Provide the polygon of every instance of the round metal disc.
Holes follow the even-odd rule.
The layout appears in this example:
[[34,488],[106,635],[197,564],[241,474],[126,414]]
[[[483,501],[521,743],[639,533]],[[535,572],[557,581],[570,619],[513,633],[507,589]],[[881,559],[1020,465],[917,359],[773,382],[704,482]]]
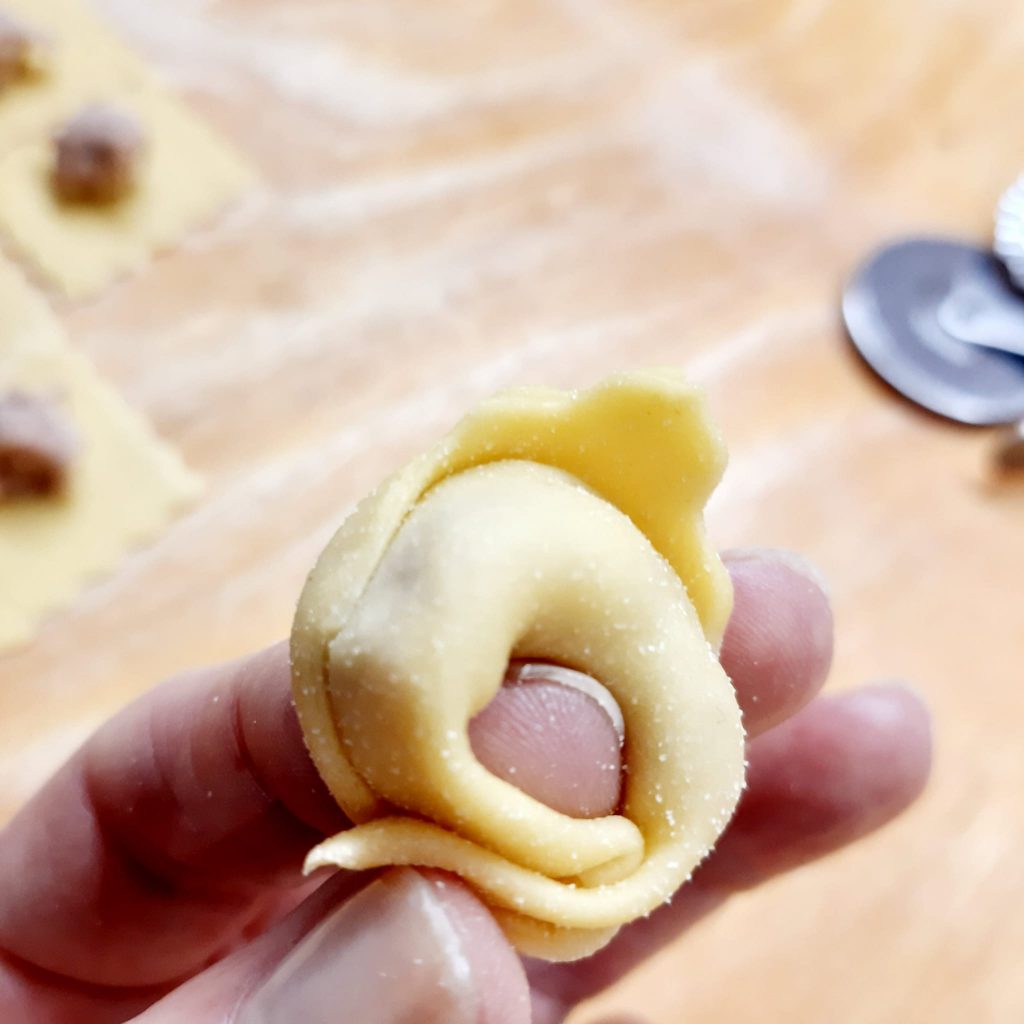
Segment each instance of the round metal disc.
[[897,242],[874,253],[850,280],[843,297],[843,316],[851,339],[869,365],[894,388],[913,401],[938,414],[968,424],[1006,423],[1024,417],[1024,357],[958,339],[946,327],[940,314],[952,293],[984,295],[986,301],[1024,302],[1007,286],[1004,266],[987,251],[962,243],[938,239],[910,239]]

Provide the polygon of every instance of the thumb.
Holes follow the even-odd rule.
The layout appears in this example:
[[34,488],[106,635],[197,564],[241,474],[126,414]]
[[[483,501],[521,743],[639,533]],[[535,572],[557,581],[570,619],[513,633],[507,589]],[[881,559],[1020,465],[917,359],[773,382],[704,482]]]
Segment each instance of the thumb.
[[443,875],[406,869],[390,871],[372,880],[341,875],[325,884],[291,915],[259,939],[188,982],[136,1019],[136,1024],[179,1024],[183,1019],[200,1024],[273,1024],[295,1020],[310,1024],[403,1024],[414,1019],[420,1024],[529,1024],[528,991],[521,964],[488,912],[462,883]]
[[469,737],[476,758],[491,772],[558,811],[574,817],[591,818],[614,813],[619,803],[622,783],[622,714],[608,690],[587,675],[558,666],[537,663],[513,665],[496,697],[469,724]]

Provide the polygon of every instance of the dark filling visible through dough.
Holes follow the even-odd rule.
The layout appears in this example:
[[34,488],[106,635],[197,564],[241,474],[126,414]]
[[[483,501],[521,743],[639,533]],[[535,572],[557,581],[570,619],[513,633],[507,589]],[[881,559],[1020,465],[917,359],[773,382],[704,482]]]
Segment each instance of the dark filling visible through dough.
[[71,422],[53,400],[19,391],[0,392],[0,501],[32,497],[46,497],[58,494],[65,489],[72,462],[78,447],[77,433]]
[[8,14],[0,10],[0,90],[31,77],[37,71],[45,46],[42,38]]
[[108,205],[122,201],[137,188],[145,146],[142,130],[133,114],[115,107],[101,104],[84,108],[64,126],[55,138],[56,155],[53,171],[53,186],[59,199],[67,204]]

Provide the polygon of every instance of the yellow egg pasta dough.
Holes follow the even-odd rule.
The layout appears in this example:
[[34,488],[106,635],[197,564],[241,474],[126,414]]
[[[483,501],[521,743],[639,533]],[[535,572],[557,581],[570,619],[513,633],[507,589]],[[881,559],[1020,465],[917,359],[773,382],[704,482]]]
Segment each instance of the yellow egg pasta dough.
[[[343,524],[314,567],[299,602],[291,639],[294,696],[304,734],[318,771],[355,826],[319,844],[307,858],[307,869],[328,865],[357,870],[403,863],[456,872],[477,890],[521,952],[558,961],[587,955],[608,942],[618,928],[666,902],[710,849],[733,812],[743,785],[743,733],[735,693],[715,654],[732,604],[729,578],[703,531],[703,506],[723,470],[724,450],[699,393],[671,370],[624,374],[578,394],[539,388],[505,392],[473,410],[446,439],[386,480]],[[623,712],[627,767],[620,813],[586,821],[561,814],[487,771],[472,755],[466,725],[496,694],[512,658],[557,663],[591,675],[608,689]]]
[[42,616],[67,602],[86,582],[110,568],[132,546],[157,533],[177,508],[197,494],[199,482],[178,458],[98,375],[84,356],[70,348],[61,327],[41,295],[24,281],[16,269],[0,260],[0,390],[17,389],[55,397],[65,408],[79,435],[79,450],[72,464],[66,495],[0,503],[0,650],[28,640]]
[[71,298],[92,295],[118,277],[142,267],[157,251],[175,245],[190,231],[210,220],[253,181],[253,172],[237,154],[179,102],[154,86],[124,94],[113,93],[102,98],[138,118],[146,143],[137,187],[131,195],[113,204],[68,204],[59,200],[52,185],[53,145],[49,137],[26,143],[0,159],[0,229],[40,275]]

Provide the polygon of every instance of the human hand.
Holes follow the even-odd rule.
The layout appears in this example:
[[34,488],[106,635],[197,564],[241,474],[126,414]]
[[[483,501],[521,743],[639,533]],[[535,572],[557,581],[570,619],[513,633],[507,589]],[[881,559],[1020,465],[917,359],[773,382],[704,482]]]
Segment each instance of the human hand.
[[[735,816],[713,853],[671,903],[623,930],[607,948],[588,960],[562,965],[519,961],[481,903],[455,878],[405,869],[367,877],[346,874],[302,880],[298,868],[311,845],[346,826],[307,756],[291,702],[286,648],[282,644],[245,659],[169,681],[122,711],[87,742],[0,835],[0,1020],[95,1024],[134,1018],[141,1024],[261,1024],[273,1021],[447,1024],[558,1024],[577,1002],[598,992],[740,890],[841,847],[880,826],[910,804],[926,781],[930,759],[929,716],[918,698],[900,686],[879,686],[812,702],[832,659],[832,618],[825,595],[804,569],[780,552],[727,557],[737,601],[722,649],[722,661],[736,688],[748,735],[748,787]],[[619,793],[618,742],[610,718],[592,699],[555,681],[507,687],[471,726],[474,749],[487,767],[568,814],[611,813]]]

